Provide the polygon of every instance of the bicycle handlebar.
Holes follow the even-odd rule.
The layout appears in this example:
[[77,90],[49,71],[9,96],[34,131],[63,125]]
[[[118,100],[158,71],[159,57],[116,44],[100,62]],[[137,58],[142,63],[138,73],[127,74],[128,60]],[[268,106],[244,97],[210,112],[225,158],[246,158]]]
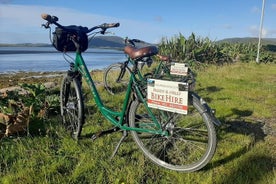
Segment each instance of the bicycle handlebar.
[[109,28],[118,27],[120,26],[120,23],[104,23],[100,25],[100,28],[105,29]]
[[138,39],[129,39],[127,36],[125,39],[125,45],[130,44],[135,47],[136,47],[136,44],[134,43],[147,43],[143,41]]
[[[107,29],[112,28],[119,27],[120,25],[120,23],[103,23],[103,24],[96,26],[93,27],[89,29],[86,29],[85,33],[89,33],[93,31],[94,30],[99,29],[99,28],[103,30],[99,32],[102,34],[104,34]],[[56,22],[59,20],[58,17],[43,13],[42,15],[41,13],[41,17],[48,22],[46,24],[42,24],[45,28],[49,28],[50,24],[54,24],[59,27],[65,29],[66,29],[66,26],[63,26]]]
[[41,17],[45,20],[46,20],[51,23],[57,22],[58,20],[59,19],[55,16],[51,16],[48,14],[41,14]]

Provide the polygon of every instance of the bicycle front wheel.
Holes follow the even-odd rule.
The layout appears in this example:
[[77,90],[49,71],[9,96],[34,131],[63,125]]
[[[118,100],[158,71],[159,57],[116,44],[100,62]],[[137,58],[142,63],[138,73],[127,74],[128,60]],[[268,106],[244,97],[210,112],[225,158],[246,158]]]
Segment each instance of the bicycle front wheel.
[[[184,115],[156,109],[150,109],[160,124],[163,130],[168,132],[169,136],[164,136],[157,134],[152,134],[145,132],[139,132],[133,131],[131,132],[134,139],[145,155],[152,161],[158,165],[172,170],[186,172],[190,172],[198,170],[205,166],[213,157],[216,147],[216,134],[214,126],[209,117],[204,110],[204,108],[197,97],[190,95],[188,115]],[[148,129],[156,129],[152,119],[143,104],[137,100],[137,101],[132,102],[129,114],[129,118],[130,126],[133,127]]]
[[124,63],[115,63],[113,64],[112,64],[105,70],[104,75],[104,84],[105,88],[109,93],[113,95],[117,93],[124,92],[126,89],[130,78],[130,74],[126,67]]
[[73,78],[69,76],[65,76],[62,82],[60,94],[61,106],[61,114],[63,122],[63,124],[68,131],[69,131],[71,135],[74,139],[78,139],[81,133],[83,124],[84,124],[84,107],[80,81],[76,78]]

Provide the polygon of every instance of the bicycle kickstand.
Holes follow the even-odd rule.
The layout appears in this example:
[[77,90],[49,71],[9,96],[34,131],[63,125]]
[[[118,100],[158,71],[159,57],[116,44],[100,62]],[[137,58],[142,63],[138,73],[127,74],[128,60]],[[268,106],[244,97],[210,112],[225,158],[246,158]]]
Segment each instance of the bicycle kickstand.
[[94,141],[98,138],[107,134],[114,133],[120,130],[120,128],[118,127],[114,127],[112,128],[107,130],[101,131],[98,132],[93,134],[91,137],[92,141]]
[[119,148],[123,141],[127,136],[128,135],[126,129],[125,131],[124,129],[123,134],[116,147],[115,150],[114,150],[112,155],[110,159],[112,159],[118,151]]

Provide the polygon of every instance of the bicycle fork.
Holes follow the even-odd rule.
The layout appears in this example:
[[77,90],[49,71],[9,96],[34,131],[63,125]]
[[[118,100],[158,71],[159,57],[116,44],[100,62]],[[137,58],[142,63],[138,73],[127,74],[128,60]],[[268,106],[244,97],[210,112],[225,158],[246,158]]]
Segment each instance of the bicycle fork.
[[125,62],[124,65],[121,66],[121,70],[119,75],[117,79],[116,80],[117,83],[119,83],[124,76],[126,71],[126,68],[128,64],[128,62]]

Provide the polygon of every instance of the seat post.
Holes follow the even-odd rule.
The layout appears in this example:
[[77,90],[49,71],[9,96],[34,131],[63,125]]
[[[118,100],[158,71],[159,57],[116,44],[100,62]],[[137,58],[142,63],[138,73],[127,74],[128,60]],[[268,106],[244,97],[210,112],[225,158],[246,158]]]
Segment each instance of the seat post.
[[134,60],[134,62],[132,70],[133,73],[136,74],[138,73],[138,61],[136,60]]

